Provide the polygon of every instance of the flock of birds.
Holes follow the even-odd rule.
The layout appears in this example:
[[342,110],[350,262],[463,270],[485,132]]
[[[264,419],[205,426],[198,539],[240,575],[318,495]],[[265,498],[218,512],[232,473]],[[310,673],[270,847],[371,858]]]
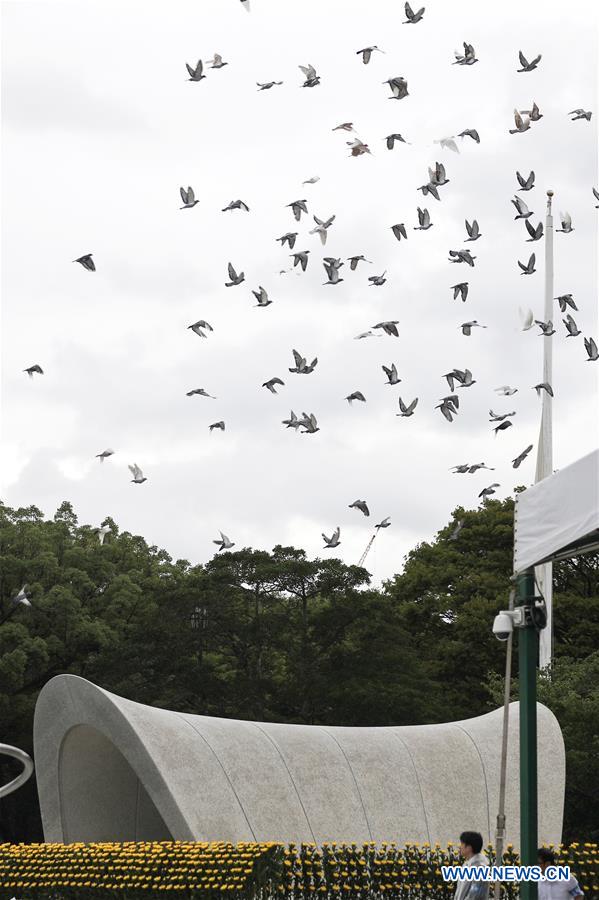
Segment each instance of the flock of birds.
[[[453,422],[460,409],[458,390],[469,388],[477,383],[470,370],[455,368],[441,376],[446,380],[449,391],[435,407],[448,422]],[[534,214],[518,193],[530,192],[535,186],[535,171],[525,176],[518,171],[516,177],[518,186],[512,203],[516,211],[515,220],[523,220],[529,242],[537,242],[544,237],[543,221],[533,225],[530,220]],[[289,231],[276,239],[283,248],[288,247],[293,264],[291,269],[281,269],[279,275],[297,269],[298,276],[307,270],[311,249],[295,250],[299,231]],[[428,178],[417,190],[436,201],[441,201],[441,191],[450,183],[444,163],[438,162],[428,170]],[[281,421],[286,428],[305,434],[316,434],[320,429],[315,413],[302,412],[301,418],[292,410],[288,419]],[[509,129],[510,134],[525,133],[544,117],[534,102],[530,110],[514,110],[514,128]],[[567,337],[577,337],[582,333],[568,309],[579,310],[571,293],[557,297]],[[229,64],[216,52],[211,60],[198,60],[195,66],[185,63],[190,81],[198,83],[206,79],[205,66],[218,71]],[[356,340],[386,336],[399,338],[398,319],[374,323],[369,329],[355,336]],[[532,310],[520,311],[523,331],[539,326],[539,335],[549,338],[556,333],[553,322],[535,319]],[[444,150],[459,152],[457,138],[479,144],[481,139],[477,129],[471,128],[435,142]],[[325,286],[336,286],[344,280],[340,273],[345,264],[341,258],[324,257]],[[318,358],[311,359],[292,349],[294,365],[287,370],[294,375],[311,375],[318,365]],[[335,215],[322,219],[313,214],[314,226],[308,233],[319,236],[322,246],[326,246],[329,229],[335,225]],[[469,248],[449,249],[448,262],[474,268],[477,257]],[[393,100],[402,100],[409,96],[407,79],[402,75],[385,80]],[[495,436],[511,427],[515,411],[496,413],[490,408],[489,414]],[[471,66],[478,62],[474,46],[464,41],[463,51],[455,51],[454,65]],[[314,65],[299,66],[304,78],[302,88],[315,88],[322,82]],[[225,287],[234,288],[245,282],[245,273],[229,261]],[[194,209],[199,203],[192,186],[180,187],[181,210]],[[399,395],[397,416],[407,418],[414,416],[419,400],[418,396],[406,401]],[[427,231],[434,226],[429,209],[418,206],[417,223],[410,230]],[[466,219],[464,243],[472,244],[483,237],[478,221]],[[307,199],[298,199],[287,204],[296,223],[309,214]],[[192,333],[204,340],[215,330],[206,320],[201,319],[187,326]],[[371,153],[370,147],[357,136],[347,142],[351,158]],[[543,59],[540,53],[530,60],[520,51],[518,73],[531,73]],[[450,469],[456,474],[473,474],[481,469],[495,470],[482,462],[474,464],[459,464]],[[405,2],[405,24],[416,25],[424,19],[425,7],[415,11]],[[591,337],[584,337],[584,345],[589,362],[599,360],[598,343]],[[266,308],[273,302],[261,284],[253,293],[258,308]],[[385,53],[374,44],[356,51],[365,66],[370,63],[374,53]],[[468,280],[450,286],[454,299],[467,300],[469,288]],[[536,273],[536,255],[533,251],[527,261],[518,261],[522,276]],[[398,242],[408,241],[408,227],[404,221],[389,226]],[[251,213],[249,206],[241,199],[234,199],[221,212]],[[387,379],[386,384],[396,386],[401,382],[396,365],[382,366]],[[341,530],[338,525],[331,536],[322,535],[325,549],[339,547]],[[97,271],[92,252],[73,260],[89,272]],[[571,215],[560,213],[561,228],[555,230],[567,236],[574,232]],[[386,148],[392,152],[397,145],[409,143],[400,133],[385,136]],[[363,254],[347,257],[350,272],[356,272],[361,264],[372,264]],[[474,328],[487,328],[475,319],[461,323],[462,335],[470,337]],[[286,383],[276,375],[261,386],[274,394]],[[134,485],[148,480],[135,462],[129,467]],[[571,121],[590,120],[593,113],[580,108],[570,111]],[[379,287],[386,283],[386,271],[368,277],[369,287]],[[219,540],[213,540],[221,552],[236,545],[221,531]],[[367,517],[371,515],[366,501],[358,499],[348,505]],[[517,469],[534,447],[530,443],[511,463]],[[347,403],[366,402],[364,394],[358,389],[346,396]],[[500,397],[510,397],[519,389],[504,385],[494,389]],[[544,382],[532,386],[539,397],[543,390],[553,398],[553,387]],[[204,387],[188,390],[187,395],[215,399]],[[500,484],[492,483],[480,491],[478,498],[485,498],[495,493]],[[282,85],[284,81],[257,82],[258,91],[264,91]],[[352,121],[336,125],[333,131],[355,133]],[[35,364],[23,370],[31,377],[44,374],[41,365]],[[375,526],[375,534],[391,524],[388,516]],[[211,423],[208,429],[225,431],[225,421]],[[109,447],[97,455],[101,462],[114,454]],[[459,521],[449,539],[457,539],[464,523]],[[102,544],[109,529],[104,526],[96,530]],[[314,175],[302,184],[315,184],[320,178]],[[242,6],[249,12],[249,0],[240,0]],[[593,187],[593,195],[599,202],[599,191]]]

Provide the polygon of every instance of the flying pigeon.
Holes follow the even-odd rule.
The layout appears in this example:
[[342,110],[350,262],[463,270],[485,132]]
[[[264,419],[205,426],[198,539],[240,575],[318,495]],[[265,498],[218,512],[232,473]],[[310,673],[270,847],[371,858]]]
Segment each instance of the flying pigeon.
[[484,462],[479,464],[475,464],[470,466],[468,470],[470,474],[474,474],[477,470],[482,469],[486,469],[491,471],[495,471],[494,467],[488,467]]
[[208,329],[209,331],[213,331],[212,327],[207,321],[203,320],[199,320],[191,325],[187,327],[187,328],[192,330],[195,334],[205,339],[207,336],[202,329]]
[[328,285],[341,283],[344,279],[339,274],[340,267],[344,265],[341,260],[328,257],[323,261],[323,265],[327,274],[328,281],[323,284]]
[[543,116],[540,111],[538,105],[533,100],[532,110],[520,110],[520,114],[524,116],[528,116],[531,122],[535,122],[540,120]]
[[203,73],[203,64],[201,58],[197,64],[195,68],[186,63],[186,67],[189,75],[189,81],[198,82],[207,77]]
[[419,226],[414,226],[414,230],[428,230],[432,225],[430,219],[430,215],[428,209],[422,209],[418,206],[417,211],[419,223]]
[[400,413],[395,415],[402,417],[409,417],[413,415],[415,408],[418,403],[418,398],[415,398],[407,407],[400,396],[399,401]]
[[271,304],[272,302],[268,297],[266,290],[261,286],[259,286],[259,290],[257,291],[252,290],[253,295],[258,301],[256,305],[258,307],[265,307]]
[[113,450],[109,448],[96,455],[96,458],[100,458],[100,460],[102,463],[105,459],[114,454],[114,450]]
[[288,232],[282,236],[276,239],[276,240],[281,242],[281,246],[284,247],[286,242],[291,250],[294,247],[298,233],[297,232],[291,233]]
[[473,320],[462,324],[460,327],[464,336],[471,336],[471,331],[472,327],[476,327],[487,328],[487,326],[481,325],[475,320]]
[[314,67],[310,63],[307,67],[299,65],[299,67],[302,71],[305,77],[303,87],[314,87],[320,83],[320,76],[318,76]]
[[266,382],[261,385],[267,388],[272,394],[277,394],[276,390],[275,385],[279,385],[284,386],[285,383],[278,377],[273,377]]
[[522,331],[526,331],[531,329],[534,324],[534,315],[532,310],[529,308],[525,315],[520,307],[519,311],[522,327]]
[[218,429],[224,432],[225,430],[225,422],[221,420],[210,425],[209,429],[211,433],[214,429]]
[[303,181],[302,184],[313,184],[317,183],[320,179],[320,177],[318,176],[312,176],[312,177]]
[[509,133],[512,134],[525,132],[525,131],[530,129],[530,118],[527,116],[523,117],[517,109],[514,109],[514,119],[516,127],[515,129],[509,129]]
[[388,380],[385,384],[393,385],[397,384],[401,382],[401,380],[398,376],[396,365],[393,363],[390,368],[383,365],[382,367],[387,376]]
[[381,275],[375,276],[369,276],[368,279],[370,283],[371,281],[371,286],[381,286],[385,283],[387,279],[385,278],[386,270]]
[[220,530],[221,540],[213,540],[213,543],[219,545],[219,552],[223,550],[227,550],[236,545],[235,543],[230,541],[230,539]]
[[197,395],[213,399],[217,399],[209,394],[202,388],[197,388],[199,389],[194,389],[186,393],[186,396],[190,396]]
[[469,250],[464,250],[456,251],[450,250],[449,254],[451,258],[448,261],[452,263],[461,263],[465,262],[472,267],[474,267],[474,261],[477,257],[472,255]]
[[400,100],[408,96],[408,89],[407,81],[401,76],[399,77],[391,78],[383,82],[383,84],[388,84],[393,96],[388,99],[396,99]]
[[512,464],[513,468],[518,468],[533,448],[533,445],[531,444],[523,451],[513,460],[512,459]]
[[291,411],[290,419],[286,420],[282,420],[282,424],[284,424],[289,428],[293,428],[296,430],[300,427],[301,423],[300,421],[293,411]]
[[571,222],[571,217],[568,212],[562,213],[560,211],[560,220],[562,225],[562,229],[556,229],[556,232],[571,233],[574,229]]
[[457,540],[458,537],[461,531],[464,526],[464,520],[458,520],[454,529],[448,539],[451,540]]
[[592,112],[581,109],[578,109],[571,111],[567,114],[575,117],[570,121],[573,121],[584,118],[588,121],[590,121],[592,114]]
[[513,388],[508,385],[504,385],[495,389],[494,390],[504,396],[511,396],[519,390],[517,388]]
[[353,132],[354,130],[353,123],[351,122],[346,122],[337,126],[332,129],[334,131],[339,130],[343,130],[347,132]]
[[553,327],[553,322],[550,320],[546,323],[540,320],[535,320],[534,324],[538,324],[541,330],[540,334],[544,336],[550,336],[556,333]]
[[392,150],[394,147],[395,142],[400,142],[407,143],[403,137],[400,133],[392,133],[385,138],[387,149]]
[[518,190],[525,191],[531,190],[534,186],[535,175],[534,171],[531,171],[525,180],[518,170],[516,174],[520,187]]
[[216,53],[215,52],[213,59],[207,61],[207,64],[210,64],[212,69],[213,68],[219,69],[229,64],[223,61],[222,56]]
[[390,516],[384,518],[381,522],[376,525],[375,526],[376,529],[385,528],[389,527],[391,523],[390,518]]
[[325,549],[330,548],[336,548],[340,543],[340,529],[338,525],[331,537],[327,537],[323,532],[322,537],[325,543]]
[[195,199],[195,195],[192,187],[188,185],[187,191],[182,187],[180,187],[180,193],[182,201],[184,205],[180,209],[192,208],[200,202]]
[[424,196],[431,194],[436,200],[440,201],[440,197],[436,185],[430,182],[428,184],[420,186],[417,190],[421,190]]
[[462,464],[454,466],[449,469],[455,473],[453,474],[463,474],[468,473],[469,469],[469,464]]
[[94,529],[94,533],[98,535],[100,545],[103,545],[105,537],[110,531],[110,526],[102,526]]
[[309,366],[307,364],[307,360],[304,358],[294,349],[292,352],[295,360],[296,366],[295,368],[289,368],[290,372],[301,374],[311,374],[319,361],[316,357]]
[[308,262],[308,255],[310,251],[306,250],[290,254],[294,260],[293,268],[295,268],[299,263],[301,266],[302,271],[306,271],[307,266]]
[[146,481],[147,479],[143,474],[142,470],[138,466],[135,462],[132,466],[130,464],[128,467],[130,471],[133,476],[132,483],[140,484]]
[[589,338],[584,338],[585,349],[588,355],[588,361],[597,361],[599,358],[599,352],[595,340],[591,337]]
[[406,19],[402,24],[415,24],[421,21],[423,17],[425,11],[425,7],[420,8],[417,12],[413,11],[409,3],[410,2],[406,2],[404,7],[405,11]]
[[468,282],[464,282],[451,286],[454,292],[453,297],[454,301],[459,296],[461,296],[461,301],[465,302],[468,295]]
[[465,138],[467,136],[471,137],[477,144],[480,143],[480,137],[478,131],[475,129],[466,129],[457,135],[461,138]]
[[84,268],[90,271],[96,271],[96,267],[94,262],[92,258],[92,254],[90,253],[82,256],[74,260],[73,262],[77,262],[81,264]]
[[543,236],[543,222],[541,221],[537,224],[536,228],[532,226],[527,217],[525,220],[525,223],[526,228],[530,236],[526,242],[532,242],[540,240]]
[[463,42],[464,52],[463,54],[457,51],[453,51],[456,58],[453,64],[468,65],[472,65],[478,61],[475,55],[474,47],[466,42]]
[[370,60],[373,51],[385,52],[381,50],[375,45],[368,47],[364,48],[356,52],[356,55],[362,55],[362,60],[364,64],[368,64]]
[[291,208],[293,213],[296,220],[300,221],[302,211],[307,214],[308,212],[306,204],[308,202],[305,200],[298,200],[286,205]]
[[485,498],[490,495],[495,493],[495,488],[497,488],[501,485],[498,483],[493,483],[493,484],[485,488],[479,493],[478,498],[483,497]]
[[354,337],[354,339],[364,339],[368,337],[379,337],[379,338],[383,336],[382,334],[376,334],[372,331],[370,330],[366,332],[364,332]]
[[546,382],[533,386],[537,393],[537,395],[539,398],[541,389],[545,390],[549,396],[553,397],[554,396],[552,388],[550,384]]
[[389,321],[381,322],[371,327],[374,328],[381,328],[387,335],[392,336],[399,337],[398,331],[396,326],[399,324],[398,320],[391,320]]
[[453,422],[453,415],[457,413],[456,407],[445,399],[434,408],[439,409],[448,422]]
[[245,211],[249,212],[249,207],[241,199],[232,201],[224,208],[220,211],[228,211],[236,209],[241,209]]
[[435,140],[434,143],[439,143],[442,149],[449,149],[456,153],[460,152],[458,147],[453,137],[447,137],[439,140]]
[[31,606],[30,600],[31,594],[28,584],[24,584],[16,596],[12,598],[12,602],[16,604],[19,603],[26,606]]
[[228,273],[230,281],[225,283],[225,287],[234,286],[241,284],[245,279],[244,272],[238,274],[231,263],[229,261],[228,266]]
[[537,55],[534,59],[529,62],[527,60],[521,51],[519,51],[519,61],[522,68],[518,69],[517,68],[517,72],[528,72],[532,71],[536,68],[542,57],[541,54]]
[[265,83],[261,83],[257,82],[258,90],[260,91],[272,89],[271,88],[276,85],[281,85],[284,83],[281,81],[270,81]]
[[351,149],[350,156],[355,157],[368,153],[371,154],[371,152],[368,145],[363,142],[357,137],[354,141],[346,142]]
[[497,433],[502,430],[506,430],[507,428],[512,427],[513,423],[508,419],[508,420],[503,421],[495,428],[492,430],[495,432],[495,436],[497,436]]
[[567,337],[576,336],[580,335],[581,331],[577,327],[576,323],[572,316],[568,314],[565,319],[562,320],[568,332]]
[[578,311],[578,307],[576,306],[575,302],[571,293],[567,294],[561,295],[553,299],[559,300],[558,301],[561,313],[565,312],[569,305],[573,310]]
[[428,169],[430,185],[437,186],[442,186],[448,184],[450,180],[446,178],[446,172],[445,167],[441,162],[436,162],[434,171],[430,166]]
[[300,426],[305,429],[302,434],[312,433],[316,433],[320,430],[317,424],[317,421],[313,413],[308,415],[304,412],[300,421]]
[[525,219],[533,215],[533,212],[529,210],[525,202],[520,198],[516,196],[515,198],[511,200],[516,209],[518,214],[514,218],[514,220],[521,219],[521,218]]
[[466,219],[465,224],[468,235],[468,238],[464,239],[467,241],[474,241],[478,239],[481,235],[478,223],[476,219],[474,219],[471,225]]
[[461,382],[458,384],[458,388],[463,387],[467,387],[471,386],[477,382],[472,377],[472,373],[469,369],[465,369],[463,372],[460,370],[454,369],[454,373],[456,378]]
[[407,235],[404,223],[400,223],[392,226],[391,227],[392,232],[399,242],[402,237],[407,240]]
[[536,270],[534,267],[536,259],[535,253],[532,253],[527,264],[525,265],[518,260],[518,264],[522,271],[521,274],[533,274]]
[[366,259],[361,253],[361,255],[353,256],[347,259],[350,261],[350,270],[355,271],[360,261],[365,261],[363,262],[371,263],[371,261]]
[[317,217],[313,216],[314,221],[317,223],[314,229],[310,230],[310,234],[318,233],[320,235],[321,243],[325,246],[327,238],[327,230],[331,225],[335,218],[334,214],[325,221],[321,220]]
[[37,364],[29,367],[23,370],[25,373],[26,371],[30,378],[33,378],[34,373],[40,374],[40,375],[44,374],[42,367]]
[[490,420],[492,422],[499,422],[503,421],[508,418],[513,417],[517,413],[514,411],[504,414],[496,414],[491,410],[489,410]]
[[353,400],[358,400],[363,402],[367,401],[363,394],[359,391],[354,391],[349,395],[345,398],[351,406]]
[[370,514],[366,501],[362,500],[357,500],[350,504],[348,508],[354,508],[360,510],[367,518]]

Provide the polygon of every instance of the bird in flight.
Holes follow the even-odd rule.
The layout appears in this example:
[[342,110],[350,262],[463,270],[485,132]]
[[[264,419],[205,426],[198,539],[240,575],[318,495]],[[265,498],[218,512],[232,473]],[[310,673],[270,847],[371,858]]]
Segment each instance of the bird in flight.
[[272,394],[277,394],[276,390],[275,385],[279,385],[284,386],[285,383],[278,377],[273,377],[266,382],[261,385],[267,388]]
[[320,76],[318,76],[314,67],[310,64],[307,66],[299,66],[303,73],[305,77],[303,87],[314,87],[320,83]]
[[578,328],[576,323],[572,316],[568,314],[565,319],[561,320],[566,327],[568,333],[566,337],[574,337],[578,336],[582,333]]
[[536,257],[534,253],[532,253],[527,264],[524,264],[518,260],[518,264],[522,271],[521,274],[523,275],[532,274],[537,270],[534,268],[536,260]]
[[17,604],[19,603],[26,606],[31,606],[30,598],[31,594],[28,584],[24,584],[16,596],[12,600],[13,603]]
[[42,375],[44,374],[43,370],[39,364],[34,365],[29,367],[22,371],[27,372],[28,376],[32,379],[34,374],[38,374]]
[[408,96],[408,87],[406,79],[400,76],[388,79],[382,83],[384,84],[388,84],[393,95],[388,99],[396,99],[400,100]]
[[466,129],[459,133],[458,137],[463,138],[467,136],[471,137],[477,144],[480,143],[480,137],[478,131],[475,129]]
[[453,291],[453,299],[455,300],[459,296],[461,296],[461,301],[465,302],[468,295],[468,282],[464,282],[451,286],[451,288]]
[[140,484],[146,481],[147,477],[144,476],[142,471],[136,463],[132,465],[127,466],[133,476],[132,483]]
[[350,261],[350,270],[355,271],[357,267],[359,262],[363,261],[371,264],[371,261],[367,259],[361,254],[348,258],[348,261]]
[[568,306],[572,308],[573,310],[578,311],[578,307],[573,299],[573,295],[571,293],[567,294],[561,295],[553,299],[559,300],[558,301],[561,313],[565,312]]
[[405,417],[410,417],[413,415],[415,408],[418,403],[418,398],[415,398],[407,407],[400,396],[399,401],[400,413],[396,414],[396,416]]
[[382,368],[386,374],[388,379],[386,384],[393,385],[397,384],[401,382],[401,380],[398,376],[396,365],[393,363],[390,368],[383,365]]
[[200,320],[187,327],[187,328],[192,330],[196,335],[203,338],[207,338],[207,335],[205,334],[203,329],[207,329],[212,332],[213,330],[212,326],[208,322],[204,320]]
[[221,420],[210,425],[209,428],[211,434],[214,429],[218,429],[224,432],[225,430],[225,422]]
[[579,119],[585,119],[588,121],[590,121],[592,114],[592,112],[581,109],[578,109],[571,111],[567,114],[574,116],[570,121],[575,121]]
[[411,7],[409,2],[406,2],[404,7],[406,19],[402,24],[415,24],[421,21],[423,17],[425,11],[425,7],[420,8],[417,12],[414,12]]
[[468,238],[464,239],[467,241],[474,241],[482,236],[479,230],[478,220],[474,219],[471,225],[466,219],[465,224],[468,235]]
[[110,533],[110,526],[102,526],[97,528],[93,529],[94,533],[98,535],[100,545],[103,545],[106,535]]
[[311,374],[319,361],[316,357],[309,366],[307,363],[307,359],[302,357],[295,349],[292,351],[296,365],[294,368],[289,368],[290,372],[301,374]]
[[419,223],[419,226],[414,226],[414,230],[427,230],[433,226],[430,220],[430,215],[428,209],[422,209],[418,206],[417,211]]
[[525,223],[526,228],[530,236],[526,242],[531,242],[540,240],[543,236],[543,224],[540,220],[536,227],[536,228],[532,226],[527,217],[525,220]]
[[96,455],[96,458],[99,458],[102,463],[105,459],[114,454],[115,451],[109,448]]
[[221,540],[213,540],[213,542],[219,546],[219,552],[223,550],[227,550],[236,545],[235,543],[230,541],[230,539],[220,530]]
[[381,328],[387,335],[392,336],[399,337],[398,331],[396,326],[399,324],[399,320],[391,320],[382,322],[371,327],[374,329]]
[[496,493],[495,488],[501,487],[499,483],[494,483],[489,486],[485,488],[479,493],[478,498],[482,497],[485,498],[495,493]]
[[519,390],[516,388],[510,387],[509,385],[505,385],[499,387],[493,390],[499,393],[503,396],[511,396]]
[[475,320],[474,320],[464,323],[460,326],[459,326],[462,330],[463,335],[467,336],[471,336],[471,328],[476,327],[487,328],[487,326],[481,325]]
[[370,514],[366,501],[362,500],[357,500],[350,504],[349,503],[349,508],[354,508],[360,510],[367,518]]
[[400,133],[392,133],[385,138],[387,149],[392,150],[396,142],[400,142],[407,143],[403,137]]
[[527,191],[531,190],[534,186],[535,176],[535,172],[531,171],[525,180],[518,170],[516,173],[517,179],[520,185],[519,190],[523,191]]
[[211,68],[219,69],[229,64],[223,61],[222,56],[216,53],[215,52],[213,59],[207,61],[207,64],[210,64]]
[[386,52],[379,49],[377,45],[373,45],[362,49],[356,52],[356,55],[361,55],[363,63],[366,64],[370,63],[371,56],[374,51],[382,52]]
[[535,101],[533,101],[532,110],[519,110],[521,116],[527,116],[530,120],[530,122],[535,122],[540,121],[540,119],[544,117]]
[[571,233],[574,229],[572,226],[572,222],[570,214],[568,212],[560,213],[560,219],[562,227],[561,229],[556,229],[556,232]]
[[529,210],[527,204],[520,198],[516,196],[515,198],[511,200],[517,211],[517,214],[514,218],[514,220],[521,219],[525,219],[533,215],[533,212]]
[[190,396],[197,395],[213,399],[217,399],[209,394],[202,388],[199,388],[188,391],[185,396]]
[[358,400],[364,402],[366,401],[366,399],[362,392],[358,391],[354,391],[349,395],[345,398],[348,402],[350,406],[354,400]]
[[377,530],[381,528],[385,529],[385,528],[389,527],[391,523],[390,516],[384,518],[381,522],[374,526]]
[[519,51],[519,61],[522,68],[518,69],[517,68],[517,72],[529,72],[534,70],[538,65],[542,57],[541,54],[537,55],[534,59],[532,59],[529,63],[522,52],[523,51]]
[[320,429],[317,424],[317,420],[313,413],[309,415],[304,412],[302,414],[302,418],[299,423],[301,427],[305,429],[301,434],[315,433],[319,431]]
[[192,187],[188,185],[187,191],[182,187],[180,187],[180,193],[183,204],[183,206],[179,208],[181,209],[191,208],[200,202],[195,199],[195,195]]
[[540,335],[546,336],[550,336],[556,333],[553,327],[553,322],[550,320],[546,322],[539,320],[535,320],[534,324],[538,324],[541,330]]
[[375,276],[369,276],[368,279],[371,284],[370,286],[381,286],[385,283],[387,279],[385,278],[386,270],[381,275]]
[[518,468],[533,448],[533,445],[531,444],[523,451],[513,460],[512,459],[512,464],[513,468]]
[[460,51],[454,51],[455,61],[453,64],[468,65],[472,65],[478,61],[475,55],[474,47],[466,42],[463,42],[464,51],[463,55]]
[[463,519],[457,521],[456,526],[452,532],[448,539],[451,540],[457,540],[460,533],[463,528],[465,523]]
[[268,297],[266,290],[261,286],[259,286],[259,290],[257,291],[252,290],[253,295],[258,301],[256,305],[258,307],[265,307],[271,304],[272,302]]
[[331,537],[327,537],[323,532],[322,537],[325,543],[325,549],[330,548],[336,548],[340,543],[340,529],[338,525]]
[[203,73],[203,64],[201,58],[197,64],[195,68],[186,63],[186,67],[189,75],[190,76],[188,80],[194,82],[198,82],[207,77]]
[[92,258],[92,254],[90,253],[82,256],[74,260],[73,262],[79,262],[83,267],[89,271],[96,271],[96,267],[94,262]]
[[307,266],[308,262],[308,255],[310,251],[306,250],[290,254],[294,260],[293,266],[294,268],[300,263],[302,271],[306,271]]
[[537,396],[540,397],[540,393],[542,389],[546,391],[547,394],[551,397],[555,396],[554,395],[551,385],[547,382],[543,382],[533,386],[537,393]]
[[522,133],[530,129],[530,119],[527,115],[523,117],[517,109],[514,109],[514,115],[515,129],[509,129],[509,134]]
[[259,91],[268,90],[275,86],[283,85],[283,81],[271,81],[263,83],[256,82]]
[[309,231],[310,234],[314,234],[318,233],[320,237],[322,245],[326,245],[327,235],[327,231],[335,219],[335,215],[330,216],[326,221],[320,219],[314,215],[313,218],[317,226]]
[[391,230],[399,242],[402,237],[407,240],[407,235],[405,225],[402,223],[391,226]]
[[231,262],[228,262],[228,273],[230,281],[225,283],[226,287],[239,285],[241,283],[245,280],[244,272],[237,273]]
[[226,207],[220,211],[228,211],[236,209],[241,209],[249,213],[249,208],[244,201],[238,199],[230,202]]
[[291,208],[293,213],[296,220],[300,222],[302,212],[307,214],[308,212],[306,204],[308,200],[298,200],[286,205]]
[[597,361],[599,358],[599,352],[595,340],[591,337],[589,338],[584,338],[584,344],[588,357],[587,361]]

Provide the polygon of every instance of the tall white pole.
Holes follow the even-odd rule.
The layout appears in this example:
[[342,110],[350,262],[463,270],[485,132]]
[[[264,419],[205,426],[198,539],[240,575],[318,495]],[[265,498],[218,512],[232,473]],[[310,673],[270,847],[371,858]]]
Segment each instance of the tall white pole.
[[[547,626],[540,633],[539,656],[539,665],[541,669],[551,665],[553,652],[552,580],[552,562],[536,567],[535,575],[546,604],[547,612]],[[542,410],[540,432],[537,453],[535,483],[552,474],[553,466],[552,397],[543,389],[542,394]],[[553,191],[547,190],[547,211],[545,229],[545,295],[544,318],[545,322],[554,320],[553,307],[554,295],[553,276],[553,228],[552,205]],[[543,336],[543,381],[553,386],[552,345],[553,336]]]

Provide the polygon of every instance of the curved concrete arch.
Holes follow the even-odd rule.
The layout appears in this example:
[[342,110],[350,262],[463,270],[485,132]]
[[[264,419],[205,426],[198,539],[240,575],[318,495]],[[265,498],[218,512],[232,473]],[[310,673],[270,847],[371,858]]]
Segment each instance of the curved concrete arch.
[[[60,675],[48,682],[39,695],[33,726],[38,787],[45,837],[47,841],[146,840],[155,839],[257,841],[429,841],[444,844],[465,829],[478,830],[491,841],[497,809],[502,711],[449,724],[394,727],[328,727],[248,722],[174,712],[137,703],[110,693],[78,676]],[[539,840],[558,843],[561,838],[566,760],[561,732],[553,713],[539,704]],[[506,807],[508,841],[519,845],[518,704],[511,704]]]

